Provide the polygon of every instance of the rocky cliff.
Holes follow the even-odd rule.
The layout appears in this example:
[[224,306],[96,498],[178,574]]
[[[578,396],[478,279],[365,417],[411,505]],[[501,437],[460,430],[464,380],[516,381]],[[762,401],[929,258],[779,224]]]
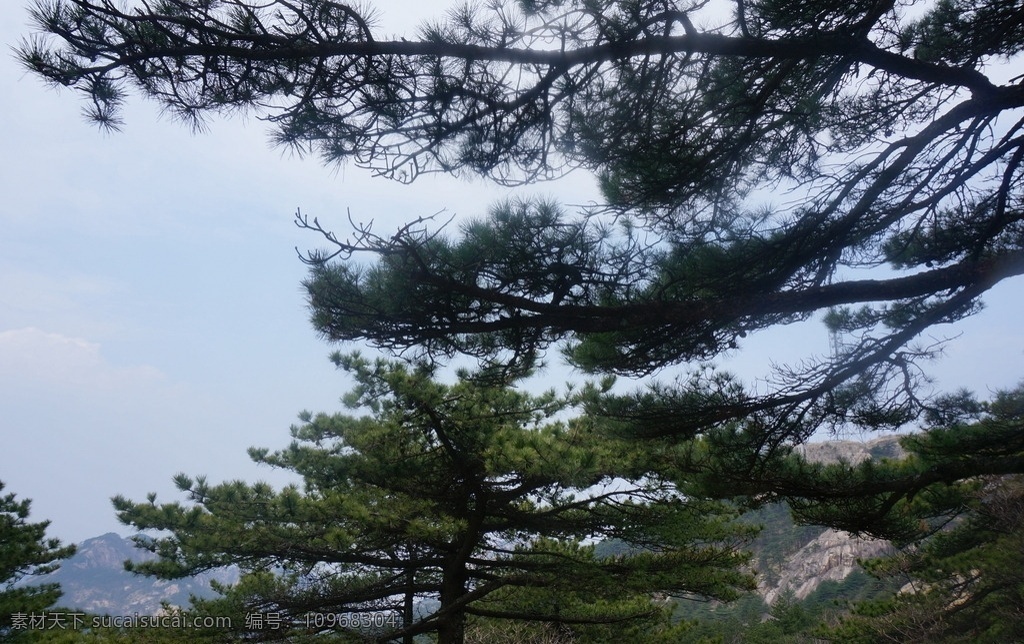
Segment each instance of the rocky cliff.
[[827,529],[787,558],[784,564],[774,571],[773,582],[768,584],[766,576],[762,576],[758,591],[767,605],[771,604],[789,589],[797,600],[806,599],[824,580],[842,581],[855,570],[860,568],[858,561],[881,556],[891,551],[891,546],[885,541],[859,538],[842,531]]
[[[848,533],[835,530],[795,526],[780,512],[775,514],[771,524],[765,523],[765,533],[755,564],[759,573],[759,593],[767,604],[771,604],[782,594],[791,590],[796,599],[805,599],[825,580],[842,581],[860,567],[857,561],[881,556],[892,550],[890,544],[884,541],[856,537]],[[896,436],[890,435],[868,441],[832,441],[807,444],[801,448],[806,458],[812,461],[828,463],[843,461],[856,463],[866,459],[901,458],[904,454]],[[770,532],[791,532],[792,537],[779,545],[779,535]]]

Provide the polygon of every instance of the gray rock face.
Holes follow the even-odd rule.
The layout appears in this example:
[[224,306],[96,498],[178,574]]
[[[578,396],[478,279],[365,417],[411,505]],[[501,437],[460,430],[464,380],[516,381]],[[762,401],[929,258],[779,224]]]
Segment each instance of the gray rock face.
[[759,585],[758,591],[767,604],[771,604],[782,594],[790,589],[798,600],[804,599],[826,580],[841,581],[859,567],[858,560],[881,556],[891,551],[891,545],[885,541],[855,537],[845,532],[827,528],[823,533],[788,558],[787,562],[779,572],[778,583]]
[[[782,594],[788,590],[792,591],[796,599],[804,599],[814,591],[821,583],[828,580],[841,581],[861,567],[857,561],[882,556],[892,551],[892,547],[887,541],[856,537],[848,533],[832,529],[825,529],[816,537],[785,558],[785,562],[774,570],[772,575],[761,575],[758,591],[767,604],[771,604]],[[818,443],[808,443],[801,448],[805,457],[811,461],[829,463],[843,461],[853,464],[869,459],[900,458],[906,454],[898,443],[898,436],[890,435],[867,441],[833,441]]]
[[887,435],[867,441],[849,441],[843,440],[809,443],[803,445],[800,449],[807,460],[814,462],[826,463],[835,463],[841,460],[853,464],[858,463],[869,458],[879,460],[888,458],[897,459],[905,456],[905,452],[898,442],[899,436],[895,435]]

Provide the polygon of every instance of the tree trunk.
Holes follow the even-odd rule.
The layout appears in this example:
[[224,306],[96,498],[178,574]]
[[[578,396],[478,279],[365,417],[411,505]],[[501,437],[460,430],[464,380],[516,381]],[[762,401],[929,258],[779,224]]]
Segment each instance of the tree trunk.
[[[404,597],[403,614],[404,621],[402,626],[406,627],[410,626],[414,620],[414,605],[415,595],[413,590],[415,579],[415,570],[410,568],[406,573],[407,590]],[[409,634],[402,639],[403,644],[414,644],[415,635]]]
[[[445,616],[439,623],[437,631],[438,635],[438,644],[463,644],[465,637],[465,614],[461,609]],[[443,611],[465,594],[465,573],[462,569],[450,572],[445,572],[440,595],[441,610]]]

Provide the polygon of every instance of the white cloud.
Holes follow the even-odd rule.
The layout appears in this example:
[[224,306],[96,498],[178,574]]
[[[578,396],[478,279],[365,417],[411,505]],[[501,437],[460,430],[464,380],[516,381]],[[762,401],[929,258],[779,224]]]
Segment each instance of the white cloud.
[[130,388],[143,384],[163,381],[164,377],[158,369],[147,365],[118,366],[107,361],[102,354],[100,345],[85,339],[49,332],[33,327],[0,331],[0,380],[6,388],[39,385],[60,390],[71,389],[84,393]]

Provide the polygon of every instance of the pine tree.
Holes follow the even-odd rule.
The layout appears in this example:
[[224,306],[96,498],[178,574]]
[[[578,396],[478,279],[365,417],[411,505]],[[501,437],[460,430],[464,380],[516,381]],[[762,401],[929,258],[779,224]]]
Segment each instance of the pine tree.
[[[18,635],[20,629],[13,628],[17,616],[26,617],[32,613],[40,613],[53,605],[61,595],[59,584],[14,585],[27,576],[40,575],[56,570],[58,560],[70,557],[75,551],[75,546],[62,546],[59,539],[44,537],[49,522],[28,523],[31,501],[27,499],[18,501],[13,493],[0,496],[0,640]],[[0,481],[0,492],[5,487]]]
[[[832,637],[842,641],[950,642],[954,641],[1001,642],[1018,640],[1024,628],[1024,480],[1020,475],[1004,475],[928,477],[927,472],[940,474],[974,459],[997,461],[1024,458],[1024,387],[997,394],[991,403],[980,405],[965,396],[950,397],[947,412],[932,419],[948,423],[902,440],[910,455],[901,462],[885,462],[863,477],[873,483],[903,491],[878,495],[888,502],[895,496],[899,499],[888,513],[892,534],[903,547],[896,555],[868,562],[867,570],[879,579],[895,579],[904,589],[890,598],[865,602],[855,607],[854,614],[830,632]],[[916,488],[893,483],[908,480],[918,481]]]
[[[446,239],[428,222],[411,222],[396,232],[358,229],[348,243],[304,217],[298,222],[328,236],[328,252],[314,257],[309,287],[319,329],[334,340],[365,340],[383,348],[418,350],[443,359],[458,351],[490,360],[529,363],[557,342],[576,366],[599,372],[649,374],[662,368],[713,359],[760,330],[822,314],[848,341],[834,355],[779,369],[754,389],[719,386],[721,376],[699,371],[682,384],[675,433],[697,432],[727,420],[760,415],[767,445],[798,441],[822,426],[894,427],[922,413],[917,361],[937,348],[914,343],[927,331],[973,314],[991,286],[1024,271],[1021,187],[1024,176],[1024,82],[1001,72],[1024,49],[1024,5],[1018,0],[825,0],[731,0],[713,3],[662,0],[526,1],[467,6],[424,26],[416,39],[387,38],[366,9],[324,0],[249,2],[242,0],[163,0],[126,7],[112,0],[47,0],[31,10],[39,30],[18,49],[25,65],[49,81],[78,89],[97,123],[119,127],[119,108],[134,88],[192,124],[214,111],[254,110],[274,126],[276,140],[336,162],[349,160],[394,179],[410,181],[425,172],[482,174],[504,183],[530,181],[581,168],[597,174],[607,203],[596,214],[569,216],[550,204],[505,205]],[[770,196],[791,189],[782,206]]]
[[[192,502],[163,504],[114,499],[121,520],[141,530],[169,530],[172,536],[139,542],[162,558],[133,566],[134,570],[172,578],[235,563],[249,573],[225,600],[240,601],[250,611],[278,615],[285,627],[277,635],[311,632],[371,633],[382,642],[434,631],[441,642],[463,642],[467,619],[536,622],[574,629],[638,620],[649,622],[663,612],[651,603],[651,592],[729,599],[752,586],[752,579],[739,569],[747,558],[737,550],[752,529],[732,522],[737,510],[715,500],[683,497],[677,487],[657,472],[656,457],[597,431],[583,418],[565,418],[576,396],[528,395],[497,381],[464,372],[451,386],[438,382],[427,368],[336,354],[336,362],[355,377],[357,384],[346,403],[372,412],[372,416],[306,414],[293,430],[294,443],[283,451],[250,450],[255,461],[298,473],[305,485],[276,491],[266,484],[236,481],[215,485],[180,474],[174,481]],[[584,540],[618,538],[638,549],[627,556],[597,558]]]
[[[532,201],[497,204],[489,214],[447,232],[421,218],[390,232],[359,225],[347,238],[300,214],[296,223],[323,236],[327,249],[310,254],[308,288],[316,328],[332,341],[356,341],[441,362],[461,352],[509,374],[527,373],[555,346],[576,366],[590,372],[647,376],[667,367],[692,366],[678,381],[586,403],[622,435],[677,438],[694,450],[673,476],[752,502],[787,497],[802,515],[861,531],[911,535],[914,527],[891,512],[923,488],[988,475],[1024,473],[1022,461],[1008,452],[989,459],[998,432],[955,441],[967,456],[905,472],[815,469],[792,460],[787,450],[820,429],[854,426],[873,430],[906,426],[935,405],[920,392],[921,362],[941,348],[919,338],[977,312],[988,289],[1024,272],[1024,78],[1011,72],[1024,50],[1024,4],[1019,0],[725,0],[715,3],[662,0],[529,0],[464,7],[424,27],[412,41],[383,36],[367,10],[326,0],[159,0],[127,6],[113,0],[46,0],[31,9],[38,31],[18,48],[25,66],[45,79],[80,91],[95,122],[119,128],[119,108],[134,89],[194,125],[214,111],[253,110],[275,126],[275,140],[334,162],[349,160],[393,179],[411,181],[426,171],[485,176],[502,183],[528,182],[580,168],[596,174],[606,203],[570,216],[554,203]],[[754,387],[707,365],[758,331],[809,319],[822,315],[829,331],[844,338],[831,354],[777,368]]]

